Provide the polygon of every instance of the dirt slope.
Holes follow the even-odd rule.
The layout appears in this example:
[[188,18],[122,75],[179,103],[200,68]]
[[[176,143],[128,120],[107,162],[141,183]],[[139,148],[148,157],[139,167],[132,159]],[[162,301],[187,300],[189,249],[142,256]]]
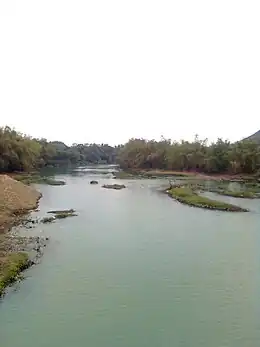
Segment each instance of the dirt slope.
[[21,182],[17,181],[13,179],[7,175],[0,175],[0,232],[4,230],[7,225],[11,223],[15,220],[15,215],[28,210],[35,208],[39,199],[41,194],[32,187],[25,185]]

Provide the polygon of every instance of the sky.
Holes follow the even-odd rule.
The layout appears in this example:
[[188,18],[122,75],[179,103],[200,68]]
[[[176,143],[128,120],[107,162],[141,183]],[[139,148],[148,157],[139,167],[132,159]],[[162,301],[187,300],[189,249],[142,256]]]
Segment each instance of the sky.
[[192,140],[195,134],[213,141],[220,137],[234,141],[250,135],[260,129],[260,0],[217,0],[156,0],[0,0],[0,126],[8,125],[31,136],[63,141],[68,144],[77,143],[108,143],[112,145],[125,142],[132,137],[158,139],[162,136],[176,140]]

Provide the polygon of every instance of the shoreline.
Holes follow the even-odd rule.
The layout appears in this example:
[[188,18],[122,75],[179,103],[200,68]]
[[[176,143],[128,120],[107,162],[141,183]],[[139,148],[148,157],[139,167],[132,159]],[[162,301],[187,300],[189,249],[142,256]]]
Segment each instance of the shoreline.
[[[32,236],[21,236],[19,230],[12,230],[16,227],[26,227],[24,223],[32,210],[31,210],[26,214],[24,214],[23,218],[19,218],[19,221],[15,220],[13,224],[8,227],[4,232],[0,234],[0,243],[2,251],[0,254],[0,299],[5,295],[8,288],[10,286],[21,278],[23,272],[32,266],[38,264],[44,253],[44,250],[47,245],[49,239],[48,237]],[[12,260],[14,256],[23,256],[18,265]]]
[[0,298],[4,296],[9,286],[21,278],[22,272],[33,265],[38,263],[43,254],[45,248],[47,244],[48,238],[36,236],[22,236],[19,234],[19,230],[13,230],[14,227],[22,226],[26,227],[26,222],[30,213],[38,208],[42,194],[32,187],[29,187],[20,182],[16,181],[5,175],[1,175],[0,179],[2,194],[2,200],[0,220]]
[[128,179],[133,178],[131,179],[138,178],[163,178],[163,177],[167,178],[171,178],[178,177],[183,179],[188,178],[205,180],[224,181],[234,181],[238,182],[253,181],[260,181],[260,178],[259,178],[252,174],[251,175],[239,174],[231,174],[225,173],[209,174],[201,172],[193,171],[178,171],[174,170],[152,169],[130,169],[126,170],[120,169],[122,171],[114,172],[115,178],[124,179],[124,178]]
[[202,172],[190,171],[186,171],[164,170],[158,169],[154,170],[153,169],[149,170],[136,170],[136,172],[142,173],[150,175],[159,175],[157,176],[163,175],[161,176],[167,175],[172,176],[195,177],[203,179],[212,180],[223,180],[230,181],[232,180],[243,181],[247,179],[257,180],[257,179],[254,175],[230,174],[226,173],[212,174],[207,174]]

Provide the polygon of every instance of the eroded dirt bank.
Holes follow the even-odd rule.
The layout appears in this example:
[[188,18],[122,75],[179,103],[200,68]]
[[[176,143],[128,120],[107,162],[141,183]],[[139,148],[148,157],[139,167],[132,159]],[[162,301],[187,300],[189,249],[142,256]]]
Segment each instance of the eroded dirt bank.
[[7,175],[0,175],[0,297],[4,292],[5,286],[7,286],[18,278],[21,271],[35,263],[42,253],[43,248],[46,244],[46,240],[38,237],[22,237],[17,234],[10,231],[13,226],[22,222],[26,217],[29,212],[37,207],[41,194],[40,192],[33,188],[15,180]]

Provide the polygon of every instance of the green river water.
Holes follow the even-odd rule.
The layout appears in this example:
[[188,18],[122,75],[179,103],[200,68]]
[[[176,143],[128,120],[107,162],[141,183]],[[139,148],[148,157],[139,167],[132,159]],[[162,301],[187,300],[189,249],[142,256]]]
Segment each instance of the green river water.
[[[50,240],[40,264],[28,270],[24,281],[15,285],[0,303],[0,347],[201,347],[258,347],[260,343],[260,200],[246,200],[220,197],[225,200],[250,208],[250,213],[230,213],[210,211],[184,206],[158,191],[164,180],[125,180],[127,188],[120,191],[102,189],[100,184],[118,182],[100,173],[95,175],[63,175],[58,177],[66,181],[67,185],[55,187],[40,185],[36,187],[43,192],[38,215],[45,216],[48,210],[73,208],[77,210],[79,216],[58,221],[49,225],[38,224],[36,228],[20,232],[35,235],[50,236]],[[99,179],[100,185],[89,185],[91,179]]]

